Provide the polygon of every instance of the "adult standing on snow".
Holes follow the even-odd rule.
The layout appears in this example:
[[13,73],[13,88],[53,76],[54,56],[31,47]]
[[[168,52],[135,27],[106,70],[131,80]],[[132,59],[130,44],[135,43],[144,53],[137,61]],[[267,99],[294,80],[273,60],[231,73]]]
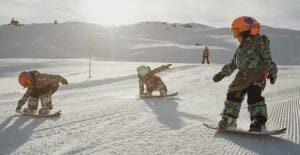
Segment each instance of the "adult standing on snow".
[[222,70],[213,77],[213,82],[219,82],[226,76],[230,76],[236,68],[238,72],[234,80],[230,85],[227,93],[227,97],[225,103],[225,107],[222,114],[222,119],[219,123],[219,128],[224,129],[237,126],[236,121],[239,115],[241,104],[246,93],[248,97],[248,110],[250,113],[251,122],[249,131],[255,131],[259,132],[265,128],[265,124],[268,118],[267,113],[267,108],[264,97],[261,94],[266,84],[266,79],[270,79],[270,83],[273,84],[276,82],[277,74],[277,65],[272,61],[269,43],[267,36],[259,34],[260,28],[260,24],[252,17],[243,16],[235,19],[232,24],[231,29],[234,38],[239,40],[240,44],[235,53],[230,63],[223,66]]
[[[161,78],[155,75],[155,74],[160,72],[166,69],[170,69],[168,68],[172,65],[170,64],[166,65],[163,65],[159,67],[152,70],[151,70],[149,66],[145,66],[143,65],[138,67],[137,69],[139,81],[139,94],[142,95],[152,95],[152,92],[155,91],[159,91],[160,95],[167,95],[167,88],[165,84],[161,79]],[[146,92],[144,92],[145,90],[145,85],[146,87]]]
[[21,110],[22,106],[28,101],[28,107],[23,109],[24,114],[25,113],[29,113],[34,114],[38,108],[38,103],[39,99],[41,100],[41,104],[42,106],[39,110],[39,114],[42,115],[47,115],[52,108],[53,110],[52,100],[52,96],[57,90],[59,86],[59,83],[66,85],[69,83],[66,79],[59,75],[42,74],[39,72],[35,70],[32,71],[24,72],[20,73],[18,78],[20,85],[24,87],[24,88],[28,88],[26,92],[23,96],[18,102],[18,105],[16,109],[17,112]]
[[209,64],[209,50],[207,46],[206,45],[203,51],[202,58],[202,64],[204,64],[206,58],[207,61],[207,64]]

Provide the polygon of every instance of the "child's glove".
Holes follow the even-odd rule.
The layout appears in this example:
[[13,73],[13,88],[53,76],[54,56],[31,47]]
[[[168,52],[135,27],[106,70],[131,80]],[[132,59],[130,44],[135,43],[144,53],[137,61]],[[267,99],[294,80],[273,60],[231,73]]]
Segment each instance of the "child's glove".
[[270,82],[272,85],[275,84],[277,78],[277,74],[278,70],[277,65],[276,63],[272,61],[270,64],[269,73],[268,77],[266,78],[270,80]]
[[277,79],[277,73],[273,74],[269,74],[267,78],[268,80],[269,78],[270,82],[272,85],[275,84],[275,83]]
[[18,104],[15,110],[16,110],[16,112],[20,111],[22,107],[25,103],[24,101],[20,100],[19,99]]
[[68,81],[64,78],[62,76],[59,82],[64,85],[68,85]]
[[216,82],[218,82],[222,80],[225,76],[222,72],[217,73],[213,78],[213,81]]
[[20,111],[22,107],[18,105],[15,110],[17,112],[19,112]]
[[166,64],[168,65],[163,65],[165,69],[169,69],[169,67],[173,64]]

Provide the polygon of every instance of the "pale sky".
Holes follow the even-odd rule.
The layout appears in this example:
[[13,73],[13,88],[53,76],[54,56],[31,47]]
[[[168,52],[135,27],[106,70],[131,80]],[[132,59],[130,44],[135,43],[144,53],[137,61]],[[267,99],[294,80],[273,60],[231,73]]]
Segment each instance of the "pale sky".
[[52,23],[55,19],[59,22],[74,21],[81,21],[99,24],[105,26],[129,24],[133,24],[142,21],[163,21],[173,23],[189,23],[191,22],[203,24],[215,27],[230,27],[232,20],[239,16],[254,16],[261,24],[279,28],[287,28],[300,30],[300,0],[0,0],[0,24],[5,24],[9,23],[12,17],[24,24],[35,23]]

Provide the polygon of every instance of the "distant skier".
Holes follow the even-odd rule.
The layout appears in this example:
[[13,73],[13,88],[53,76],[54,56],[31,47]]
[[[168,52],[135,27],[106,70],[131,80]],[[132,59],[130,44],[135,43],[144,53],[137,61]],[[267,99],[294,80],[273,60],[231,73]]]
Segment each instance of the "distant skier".
[[209,61],[209,50],[207,46],[206,45],[203,51],[202,58],[202,64],[206,63],[205,62],[205,58],[207,60],[207,64],[211,63]]
[[271,56],[269,39],[264,35],[259,35],[260,25],[253,17],[242,16],[235,19],[232,24],[231,29],[234,38],[239,40],[240,44],[235,53],[230,63],[223,66],[222,71],[216,74],[213,78],[213,82],[219,82],[226,76],[230,76],[236,68],[239,70],[234,80],[230,85],[227,93],[227,97],[225,103],[225,107],[222,114],[222,119],[219,123],[219,128],[225,129],[228,127],[237,127],[236,120],[239,116],[241,104],[246,94],[247,94],[248,109],[250,113],[251,122],[249,131],[260,131],[265,129],[265,124],[268,118],[267,113],[267,108],[264,97],[261,94],[266,84],[266,79],[270,79],[270,83],[273,84],[276,82],[277,74],[277,65],[272,60]]
[[66,79],[59,75],[42,74],[39,72],[35,70],[32,71],[24,72],[20,73],[18,78],[20,85],[24,87],[24,88],[28,88],[26,92],[23,96],[18,102],[16,109],[17,112],[21,110],[22,106],[28,101],[28,107],[23,109],[24,114],[25,113],[36,113],[36,112],[38,108],[38,102],[40,99],[41,103],[41,107],[39,110],[39,114],[43,115],[47,115],[52,108],[53,110],[52,99],[52,94],[54,94],[57,90],[59,86],[59,83],[66,85],[69,83]]
[[[139,94],[142,95],[152,95],[152,92],[155,91],[159,91],[160,95],[167,95],[167,88],[165,84],[161,79],[161,78],[155,75],[157,73],[163,70],[168,69],[172,65],[170,64],[166,65],[163,65],[160,67],[151,70],[149,66],[139,66],[137,69],[139,81]],[[144,86],[146,86],[146,92],[143,91],[145,90]]]

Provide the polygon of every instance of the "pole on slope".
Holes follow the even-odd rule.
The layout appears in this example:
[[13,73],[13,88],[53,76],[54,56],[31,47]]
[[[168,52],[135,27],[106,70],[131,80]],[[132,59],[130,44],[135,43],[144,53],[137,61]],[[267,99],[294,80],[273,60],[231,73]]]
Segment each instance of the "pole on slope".
[[92,38],[93,36],[92,32],[90,32],[89,37],[89,78],[93,77],[91,75],[91,71],[92,57],[91,59],[92,55],[92,40],[93,42]]

